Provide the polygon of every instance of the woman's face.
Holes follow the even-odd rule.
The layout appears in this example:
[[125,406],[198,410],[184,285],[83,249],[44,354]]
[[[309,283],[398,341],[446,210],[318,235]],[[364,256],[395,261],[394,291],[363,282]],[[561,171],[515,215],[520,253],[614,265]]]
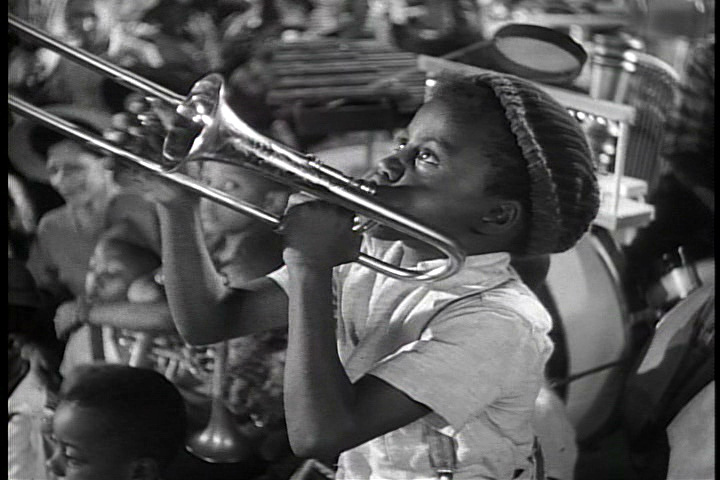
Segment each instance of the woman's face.
[[47,165],[50,183],[69,204],[81,204],[90,201],[97,195],[106,191],[108,187],[109,176],[98,156],[86,150],[76,143],[68,140],[52,145],[48,151]]

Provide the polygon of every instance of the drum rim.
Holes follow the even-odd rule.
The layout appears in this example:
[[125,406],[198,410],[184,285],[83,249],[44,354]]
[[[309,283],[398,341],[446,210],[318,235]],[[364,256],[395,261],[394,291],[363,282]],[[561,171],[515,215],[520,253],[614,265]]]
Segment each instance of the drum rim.
[[[495,34],[489,48],[495,62],[507,72],[526,78],[547,83],[560,84],[570,82],[579,75],[588,58],[588,54],[583,47],[566,34],[549,28],[537,25],[513,23],[505,26],[498,30]],[[509,37],[524,37],[551,44],[571,55],[577,61],[577,65],[570,69],[554,72],[541,71],[516,62],[501,53],[497,46],[497,40]]]

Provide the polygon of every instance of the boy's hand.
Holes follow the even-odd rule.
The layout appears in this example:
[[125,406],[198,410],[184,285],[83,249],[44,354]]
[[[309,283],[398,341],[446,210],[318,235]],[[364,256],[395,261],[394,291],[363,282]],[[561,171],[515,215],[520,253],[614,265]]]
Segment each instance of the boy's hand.
[[139,192],[145,199],[162,205],[167,207],[190,208],[194,208],[199,202],[200,196],[176,184],[171,181],[156,174],[136,168],[131,172],[132,178],[126,179],[124,184],[135,191]]
[[[191,142],[192,132],[182,134],[185,130],[179,126],[174,125],[176,118],[171,108],[157,100],[145,98],[137,94],[129,94],[125,102],[126,111],[113,115],[112,128],[104,133],[105,137],[123,148],[144,158],[158,163],[162,162],[164,140],[171,133],[176,137],[181,137],[185,143]],[[186,207],[198,201],[197,195],[154,173],[120,159],[108,158],[105,165],[114,172],[115,181],[127,190],[137,192],[149,200],[169,206],[178,205]]]
[[321,201],[308,201],[289,208],[278,230],[283,236],[285,245],[283,256],[285,263],[290,266],[300,266],[318,268],[331,268],[338,265],[351,262],[358,258],[361,236],[352,231],[354,214],[346,209]]

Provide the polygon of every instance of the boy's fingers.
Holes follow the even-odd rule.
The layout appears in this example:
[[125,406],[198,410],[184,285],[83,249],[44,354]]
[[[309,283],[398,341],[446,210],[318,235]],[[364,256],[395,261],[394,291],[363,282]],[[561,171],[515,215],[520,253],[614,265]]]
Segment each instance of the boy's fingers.
[[280,225],[276,229],[277,233],[282,233],[299,226],[312,230],[323,227],[327,227],[327,231],[337,233],[342,231],[346,228],[351,231],[354,224],[354,214],[345,208],[323,201],[317,200],[306,195],[295,196],[295,203],[286,209],[285,215],[282,217]]
[[127,95],[124,102],[124,106],[127,111],[134,114],[138,114],[148,109],[149,108],[149,104],[145,97],[137,93],[134,92]]
[[103,138],[113,143],[118,145],[122,145],[128,141],[128,137],[127,133],[123,130],[115,129],[108,129],[103,132]]
[[136,115],[126,112],[120,112],[115,114],[111,118],[112,128],[117,130],[124,131],[129,127],[138,123]]
[[151,111],[156,115],[158,119],[162,124],[165,130],[169,130],[172,126],[174,121],[174,117],[176,116],[174,108],[171,107],[164,102],[156,98],[148,98],[147,100]]

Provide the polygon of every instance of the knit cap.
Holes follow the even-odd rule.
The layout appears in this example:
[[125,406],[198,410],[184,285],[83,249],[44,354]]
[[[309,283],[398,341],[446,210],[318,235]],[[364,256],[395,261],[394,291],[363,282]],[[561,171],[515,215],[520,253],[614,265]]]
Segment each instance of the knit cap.
[[531,82],[515,76],[493,72],[472,75],[472,81],[477,85],[488,85],[501,104],[517,144],[525,160],[530,182],[530,225],[525,253],[530,255],[556,253],[570,249],[586,233],[599,208],[599,190],[591,153],[584,133],[576,119],[571,116],[568,111],[547,93]]

